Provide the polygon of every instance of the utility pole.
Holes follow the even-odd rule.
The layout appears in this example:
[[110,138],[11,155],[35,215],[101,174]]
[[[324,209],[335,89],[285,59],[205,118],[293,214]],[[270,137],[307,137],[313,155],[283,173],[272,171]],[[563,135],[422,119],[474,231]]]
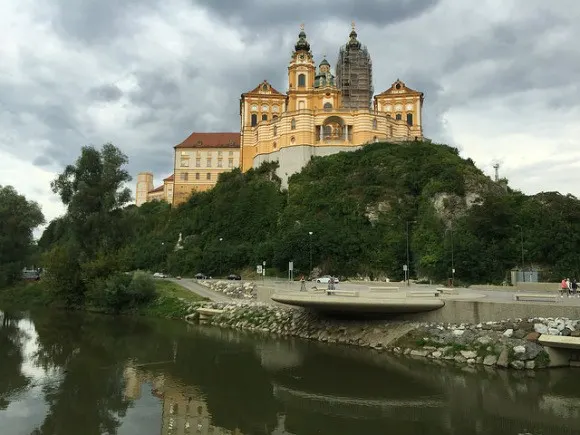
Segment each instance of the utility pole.
[[455,272],[454,261],[454,247],[453,232],[453,228],[452,223],[450,228],[451,234],[451,258],[452,278],[452,287],[454,287],[454,276]]
[[312,273],[312,238],[313,232],[311,231],[309,231],[309,250],[310,262],[310,266],[309,277]]
[[410,286],[410,264],[409,243],[409,225],[410,223],[414,223],[417,221],[406,221],[406,258],[407,262],[406,267],[406,276],[407,286]]

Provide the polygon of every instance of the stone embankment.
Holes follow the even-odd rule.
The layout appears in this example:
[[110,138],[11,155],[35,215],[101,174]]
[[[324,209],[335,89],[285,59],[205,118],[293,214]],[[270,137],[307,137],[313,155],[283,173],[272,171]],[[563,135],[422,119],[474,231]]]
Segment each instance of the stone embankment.
[[521,369],[538,369],[548,367],[550,362],[547,352],[537,341],[541,334],[580,336],[580,322],[575,320],[546,318],[521,319],[475,324],[449,324],[417,323],[398,321],[351,321],[323,318],[304,310],[274,306],[253,301],[236,301],[228,303],[203,303],[192,305],[186,320],[195,321],[198,316],[195,310],[200,306],[224,311],[207,319],[208,324],[220,327],[262,332],[297,337],[324,342],[345,344],[392,352],[408,356],[448,362],[453,364]]
[[218,280],[218,281],[201,280],[197,282],[213,291],[214,291],[236,299],[257,299],[257,288],[256,284],[251,282],[227,281]]

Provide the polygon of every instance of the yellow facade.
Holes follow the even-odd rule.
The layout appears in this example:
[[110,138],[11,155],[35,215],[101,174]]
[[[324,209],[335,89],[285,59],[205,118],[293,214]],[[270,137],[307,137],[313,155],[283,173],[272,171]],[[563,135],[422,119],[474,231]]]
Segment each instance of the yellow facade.
[[367,49],[359,42],[353,26],[348,43],[341,48],[337,73],[343,74],[335,79],[325,58],[317,68],[303,28],[300,33],[288,66],[288,89],[286,93],[279,92],[266,80],[250,91],[243,94],[240,101],[240,133],[193,133],[182,143],[175,146],[173,175],[164,180],[164,184],[154,189],[152,172],[138,174],[136,204],[154,200],[163,200],[175,205],[185,202],[193,192],[207,191],[216,184],[219,174],[239,167],[246,171],[266,161],[279,161],[278,174],[285,184],[291,174],[299,171],[314,156],[320,156],[358,149],[368,143],[380,141],[414,141],[423,139],[422,120],[423,93],[412,89],[398,79],[386,90],[373,97],[372,66]]
[[149,172],[139,173],[137,180],[137,189],[136,202],[138,206],[145,202],[158,200],[162,200],[174,205],[178,205],[187,201],[193,192],[202,192],[212,188],[217,182],[218,178],[221,173],[230,171],[240,166],[240,133],[192,133],[187,139],[174,147],[174,170],[172,175],[164,180],[164,184],[153,189],[153,174]]
[[[324,59],[317,70],[304,30],[301,31],[288,68],[288,91],[283,95],[265,81],[249,92],[242,94],[240,105],[242,170],[246,171],[266,160],[278,160],[284,173],[281,151],[293,147],[302,147],[299,153],[284,153],[293,161],[288,162],[290,169],[296,169],[296,159],[305,159],[298,166],[306,165],[309,155],[324,155],[356,148],[375,141],[406,141],[423,140],[421,111],[422,112],[423,94],[408,87],[398,79],[389,89],[375,96],[372,107],[344,108],[342,104],[342,92],[334,83],[328,62]],[[350,40],[359,44],[353,28]],[[309,154],[304,152],[304,147],[310,148]]]

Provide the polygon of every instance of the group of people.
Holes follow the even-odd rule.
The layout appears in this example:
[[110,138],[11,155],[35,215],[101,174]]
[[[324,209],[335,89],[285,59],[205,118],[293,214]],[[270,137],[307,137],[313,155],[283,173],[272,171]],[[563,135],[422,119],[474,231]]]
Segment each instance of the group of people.
[[578,293],[578,284],[575,278],[574,277],[571,281],[569,278],[566,278],[561,281],[560,295],[562,299],[563,298],[565,293],[566,293],[568,297],[580,297]]

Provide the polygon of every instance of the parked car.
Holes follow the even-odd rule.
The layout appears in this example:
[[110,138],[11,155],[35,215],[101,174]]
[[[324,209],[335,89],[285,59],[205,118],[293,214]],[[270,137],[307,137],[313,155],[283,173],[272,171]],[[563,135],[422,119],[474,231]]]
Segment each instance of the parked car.
[[228,275],[227,279],[230,280],[241,280],[241,276],[237,274],[231,274],[229,275]]
[[333,277],[329,275],[326,275],[316,279],[317,284],[318,283],[321,283],[328,284],[331,278],[333,278],[335,284],[337,284],[339,283],[339,279],[337,277]]
[[205,274],[201,273],[197,273],[195,276],[195,279],[202,280],[208,279],[207,278],[207,276]]
[[153,277],[156,278],[166,278],[169,276],[163,273],[157,272],[153,274]]

